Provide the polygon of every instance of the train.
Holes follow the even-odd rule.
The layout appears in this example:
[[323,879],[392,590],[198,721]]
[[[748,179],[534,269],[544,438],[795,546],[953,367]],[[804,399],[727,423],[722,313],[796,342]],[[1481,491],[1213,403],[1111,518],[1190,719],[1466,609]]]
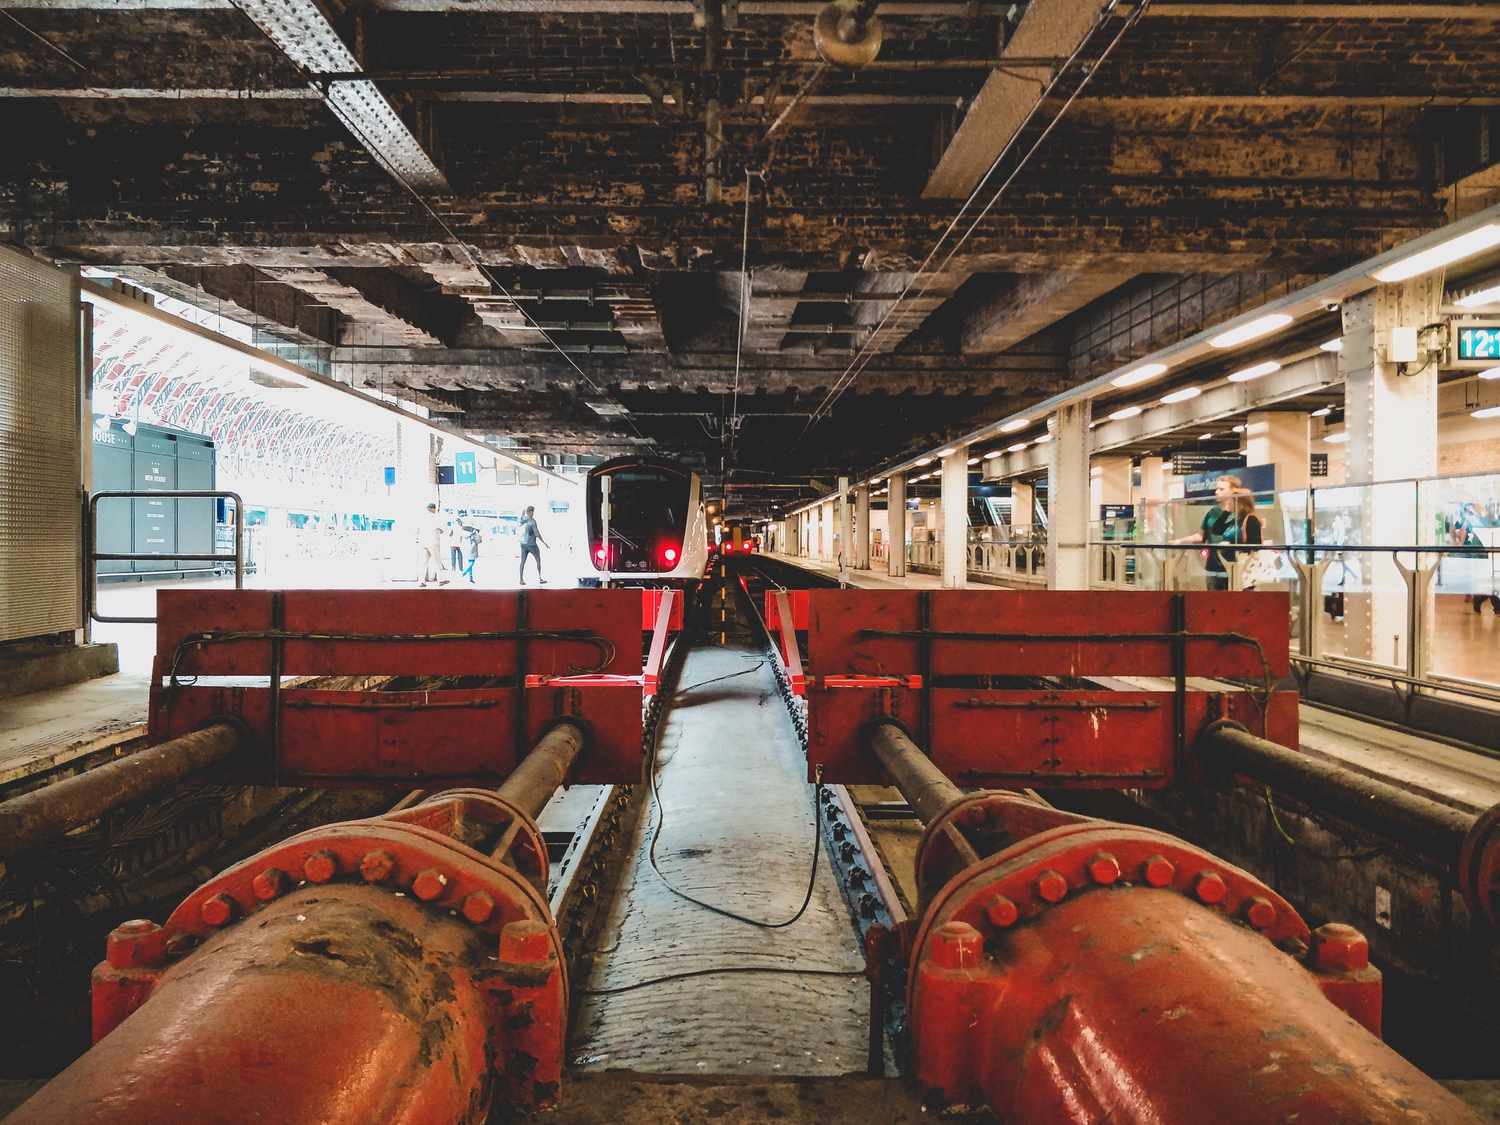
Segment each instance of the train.
[[747,521],[729,520],[723,526],[719,542],[719,548],[723,554],[728,555],[752,553],[760,549],[761,539],[753,523]]
[[[589,558],[594,570],[615,584],[666,585],[683,584],[703,578],[708,556],[708,535],[701,479],[697,474],[673,461],[629,456],[608,460],[589,471],[586,482],[585,501]],[[609,479],[608,544],[604,542],[603,481]]]

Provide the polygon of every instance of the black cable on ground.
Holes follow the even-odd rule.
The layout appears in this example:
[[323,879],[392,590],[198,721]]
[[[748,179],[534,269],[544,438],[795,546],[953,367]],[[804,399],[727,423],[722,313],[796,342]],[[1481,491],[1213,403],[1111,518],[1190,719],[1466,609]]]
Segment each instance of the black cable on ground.
[[[659,868],[656,857],[656,851],[665,822],[664,807],[660,797],[657,765],[660,737],[659,725],[651,742],[648,766],[655,818],[648,850],[648,861],[653,871],[667,889],[676,896],[718,915],[763,929],[779,929],[791,926],[801,918],[809,907],[815,886],[821,845],[821,834],[818,824],[818,813],[814,802],[813,817],[812,851],[808,881],[801,905],[791,917],[779,922],[770,922],[749,917],[694,897],[676,886]],[[693,686],[698,687],[732,677],[723,676]]]
[[715,975],[759,973],[785,975],[840,977],[857,979],[862,976],[859,970],[818,969],[768,966],[728,966],[675,973],[614,987],[582,990],[582,995],[596,996],[617,994],[672,981]]

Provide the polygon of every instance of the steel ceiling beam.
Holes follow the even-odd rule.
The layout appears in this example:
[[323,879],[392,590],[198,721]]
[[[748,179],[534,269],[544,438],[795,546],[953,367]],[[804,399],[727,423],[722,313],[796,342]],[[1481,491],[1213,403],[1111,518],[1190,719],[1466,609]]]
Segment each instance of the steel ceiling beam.
[[336,117],[388,173],[420,194],[448,194],[452,191],[442,173],[372,81],[357,77],[362,67],[313,0],[236,0],[236,4],[292,61],[312,75],[325,90],[325,100]]

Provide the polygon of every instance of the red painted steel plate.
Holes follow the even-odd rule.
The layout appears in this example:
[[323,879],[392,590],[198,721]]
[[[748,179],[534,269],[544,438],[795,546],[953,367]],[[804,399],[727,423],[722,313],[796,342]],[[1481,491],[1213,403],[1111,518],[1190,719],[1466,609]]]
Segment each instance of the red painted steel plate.
[[[1078,636],[1078,640],[996,640],[932,637],[931,670],[933,675],[1172,676],[1172,642],[1139,636],[1170,632],[1172,594],[1148,592],[958,590],[929,592],[931,632]],[[906,632],[918,629],[920,591],[815,590],[809,592],[809,672],[821,675],[863,674],[868,675],[914,674],[920,671],[920,642],[914,637],[878,635],[882,632]],[[1264,667],[1259,652],[1263,650],[1273,676],[1289,673],[1289,595],[1281,593],[1230,593],[1201,591],[1182,594],[1188,633],[1237,634],[1262,646],[1225,639],[1190,639],[1186,644],[1188,676],[1261,678]],[[1112,639],[1086,639],[1108,633]]]
[[[279,761],[273,765],[266,755],[270,745],[268,688],[182,687],[158,699],[152,714],[151,740],[156,743],[226,717],[235,717],[247,729],[254,752],[235,779],[242,782],[370,787],[466,784],[493,787],[513,770],[517,754],[516,692],[507,688],[414,692],[372,692],[284,689]],[[535,744],[548,724],[561,714],[580,717],[591,732],[589,747],[575,774],[579,783],[629,784],[641,781],[641,693],[638,684],[611,684],[574,687],[555,683],[528,689],[523,752]]]
[[[289,632],[363,634],[457,634],[517,630],[520,592],[452,590],[282,591],[282,628]],[[601,669],[596,646],[576,640],[535,638],[525,641],[525,669],[528,674],[567,675],[582,669],[632,676],[641,673],[640,591],[625,589],[530,591],[526,594],[530,631],[583,630],[603,636],[614,648],[613,659]],[[514,675],[518,668],[516,639],[457,639],[397,641],[299,640],[285,642],[283,665],[284,675]],[[158,593],[158,649],[167,667],[182,641],[200,632],[266,631],[271,625],[271,591],[179,590]],[[270,644],[262,641],[236,641],[187,650],[178,666],[179,675],[265,675],[269,672]]]

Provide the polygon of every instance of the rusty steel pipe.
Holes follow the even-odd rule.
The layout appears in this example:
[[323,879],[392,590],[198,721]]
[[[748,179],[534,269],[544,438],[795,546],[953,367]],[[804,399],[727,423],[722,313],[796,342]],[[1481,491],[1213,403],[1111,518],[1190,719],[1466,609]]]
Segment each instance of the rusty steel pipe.
[[149,1001],[6,1119],[7,1125],[55,1125],[60,1122],[129,1125],[150,1121],[238,1122],[267,1121],[410,1125],[482,1121],[488,1068],[485,1002],[471,975],[453,968],[493,954],[478,931],[424,909],[421,903],[368,885],[309,885],[258,911],[254,925],[229,926],[208,938],[199,951],[164,970]]
[[928,824],[943,810],[963,796],[963,792],[942,773],[900,727],[891,722],[881,721],[872,725],[867,734],[870,749],[919,818]]
[[233,754],[240,746],[240,732],[233,726],[222,722],[192,732],[0,803],[0,861],[11,857],[101,817],[129,802],[149,796]]
[[322,826],[296,834],[225,870],[189,894],[162,927],[144,919],[124,923],[110,935],[105,962],[94,968],[92,991],[95,1045],[7,1122],[267,1121],[478,1125],[496,1103],[527,1111],[556,1103],[562,1075],[569,993],[562,944],[547,901],[547,848],[533,818],[563,781],[588,739],[583,725],[562,720],[544,735],[501,790],[454,789],[396,806],[382,816]]
[[1233,722],[1220,721],[1210,726],[1197,740],[1199,751],[1208,762],[1264,783],[1372,833],[1412,849],[1450,867],[1457,868],[1465,840],[1479,817],[1258,737]]
[[520,808],[535,819],[564,782],[587,744],[587,733],[584,727],[575,721],[563,719],[546,731],[531,751],[501,785],[497,791],[500,796]]

